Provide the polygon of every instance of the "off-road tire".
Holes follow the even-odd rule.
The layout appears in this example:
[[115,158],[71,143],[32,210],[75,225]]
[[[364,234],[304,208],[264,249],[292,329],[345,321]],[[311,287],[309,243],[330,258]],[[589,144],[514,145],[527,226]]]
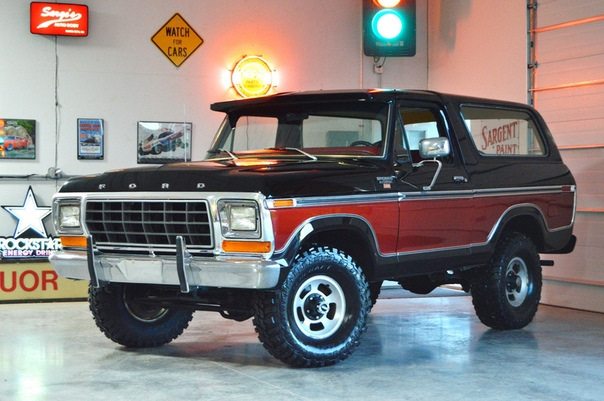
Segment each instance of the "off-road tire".
[[471,284],[471,291],[474,308],[477,315],[482,323],[492,328],[505,330],[522,328],[529,324],[535,316],[541,296],[542,280],[542,274],[539,256],[533,242],[525,235],[515,232],[505,233],[496,248],[489,266],[477,274]]
[[381,288],[383,283],[383,281],[377,281],[379,282],[375,282],[369,283],[369,287],[371,304],[373,306],[375,305],[378,299],[381,292]]
[[298,256],[283,284],[277,291],[267,292],[259,292],[254,299],[254,323],[259,339],[270,354],[287,364],[296,367],[319,367],[333,364],[348,357],[359,344],[362,334],[366,329],[367,317],[371,309],[371,303],[369,287],[361,270],[350,257],[337,249],[313,248]]
[[88,301],[95,323],[106,336],[113,341],[124,346],[133,348],[154,347],[169,343],[180,335],[188,325],[191,320],[194,311],[190,309],[168,309],[157,306],[143,305],[127,300],[138,292],[146,290],[144,286],[112,283],[99,288],[89,287]]

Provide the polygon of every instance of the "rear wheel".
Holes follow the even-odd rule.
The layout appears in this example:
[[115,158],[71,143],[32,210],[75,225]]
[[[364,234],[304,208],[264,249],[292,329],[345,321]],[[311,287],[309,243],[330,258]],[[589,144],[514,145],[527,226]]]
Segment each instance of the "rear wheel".
[[379,282],[375,282],[369,283],[369,285],[370,297],[372,306],[375,305],[378,299],[381,292],[381,288],[383,284],[383,281],[377,281]]
[[471,284],[471,290],[475,311],[481,322],[490,327],[497,329],[516,329],[524,327],[530,323],[535,316],[540,299],[542,283],[542,274],[538,253],[532,241],[524,235],[516,232],[511,232],[504,235],[497,247],[488,268],[481,272]]
[[254,324],[260,340],[273,356],[292,366],[301,367],[310,367],[330,365],[348,357],[359,344],[362,333],[366,330],[366,320],[371,307],[370,293],[368,285],[361,270],[350,257],[335,249],[313,248],[298,257],[279,291],[259,293],[256,297],[254,307],[255,311]]
[[89,303],[95,322],[101,331],[110,339],[122,345],[135,348],[159,346],[168,343],[179,336],[188,325],[192,318],[193,310],[181,308],[174,309],[141,302],[150,292],[150,287],[112,283],[99,288],[89,287]]

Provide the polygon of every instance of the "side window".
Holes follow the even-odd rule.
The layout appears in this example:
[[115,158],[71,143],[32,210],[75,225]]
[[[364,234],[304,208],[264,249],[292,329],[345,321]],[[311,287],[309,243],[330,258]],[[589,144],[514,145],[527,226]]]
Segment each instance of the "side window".
[[480,154],[490,156],[543,156],[546,152],[543,140],[530,114],[520,110],[500,109],[478,106],[462,106],[461,111],[475,147]]
[[[402,122],[402,138],[398,140],[398,133],[396,133],[395,150],[399,147],[398,143],[407,148],[413,162],[417,162],[421,161],[419,154],[419,144],[421,140],[427,138],[448,137],[444,121],[438,109],[417,107],[400,107],[399,110],[400,121]],[[451,161],[452,157],[448,157],[445,161]]]

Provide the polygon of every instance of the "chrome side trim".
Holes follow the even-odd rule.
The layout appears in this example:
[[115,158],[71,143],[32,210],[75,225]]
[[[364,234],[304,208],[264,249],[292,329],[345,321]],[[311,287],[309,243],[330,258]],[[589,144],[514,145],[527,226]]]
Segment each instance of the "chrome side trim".
[[[282,209],[296,207],[304,207],[352,204],[378,203],[407,200],[416,200],[465,199],[479,197],[512,196],[560,193],[573,192],[576,194],[576,186],[572,185],[570,191],[565,191],[562,189],[568,186],[559,186],[522,187],[483,189],[455,191],[428,191],[406,192],[396,192],[373,194],[361,195],[310,197],[267,199],[267,205],[269,209]],[[293,199],[293,206],[275,207],[274,202],[280,199]]]
[[[334,205],[351,204],[382,203],[399,201],[405,195],[395,192],[388,193],[375,194],[361,195],[333,196],[316,197],[294,198],[294,207],[299,207],[322,206],[334,204]],[[269,209],[277,208],[273,206],[271,208],[272,203],[269,203]]]

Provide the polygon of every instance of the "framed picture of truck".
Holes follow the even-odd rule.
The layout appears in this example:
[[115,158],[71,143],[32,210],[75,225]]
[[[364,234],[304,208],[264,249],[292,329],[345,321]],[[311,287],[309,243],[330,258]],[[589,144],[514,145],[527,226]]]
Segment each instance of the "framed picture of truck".
[[36,159],[36,120],[14,119],[10,119],[0,118],[0,159]]
[[141,164],[145,163],[158,164],[187,161],[191,160],[191,143],[192,123],[188,122],[165,122],[139,121],[137,127],[137,162]]

